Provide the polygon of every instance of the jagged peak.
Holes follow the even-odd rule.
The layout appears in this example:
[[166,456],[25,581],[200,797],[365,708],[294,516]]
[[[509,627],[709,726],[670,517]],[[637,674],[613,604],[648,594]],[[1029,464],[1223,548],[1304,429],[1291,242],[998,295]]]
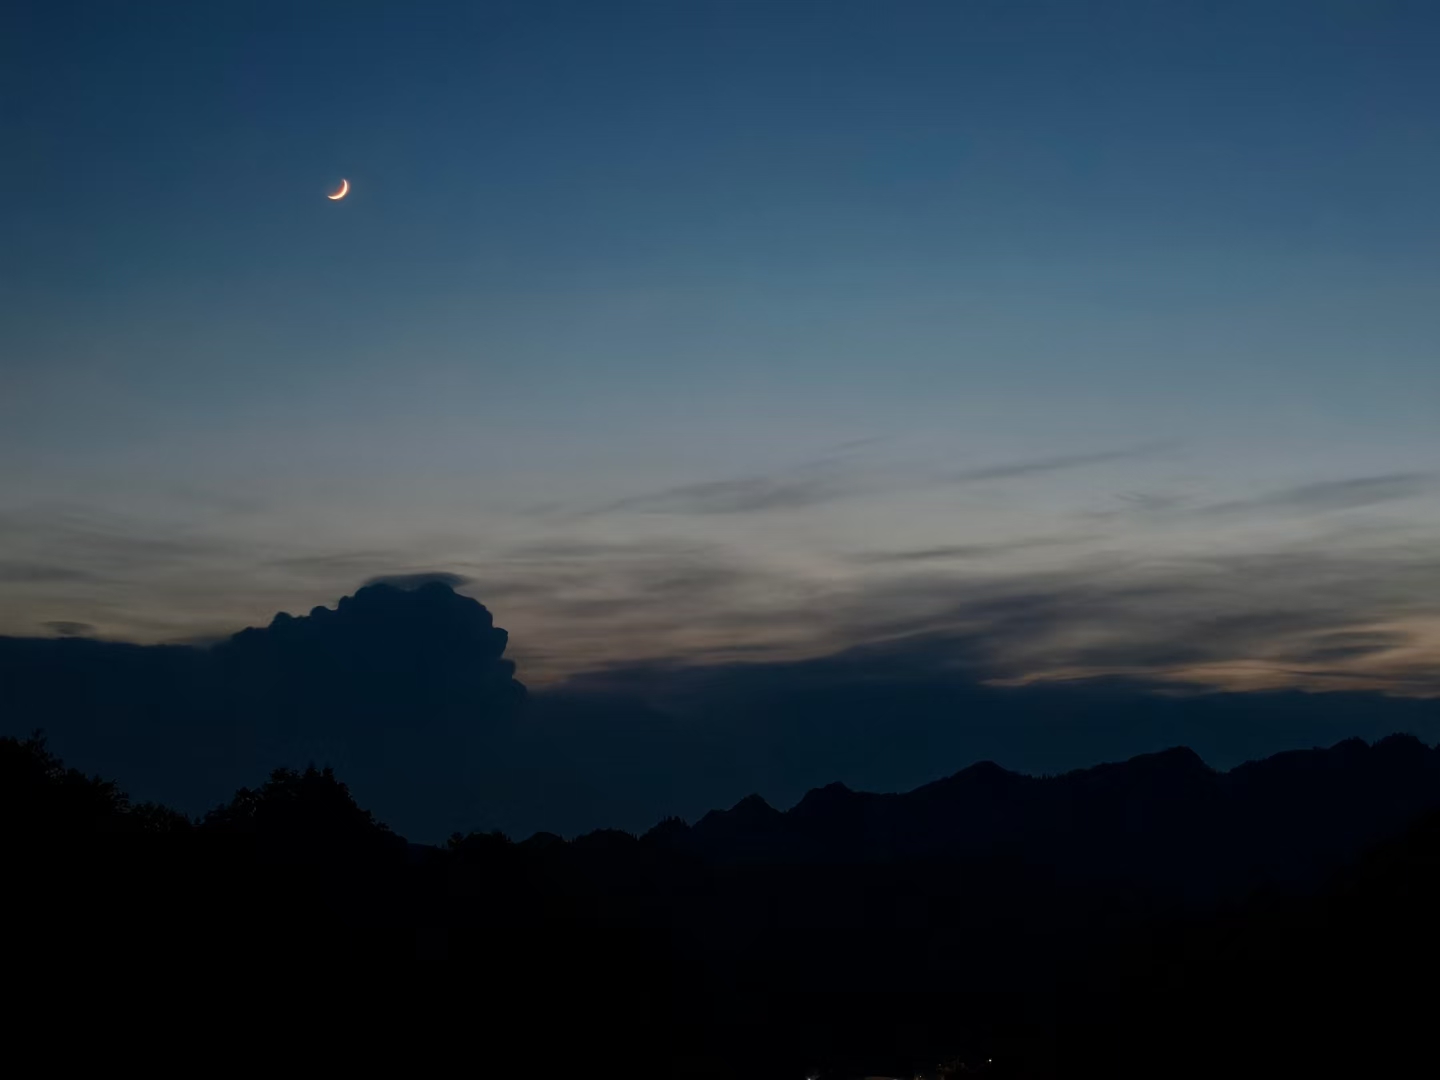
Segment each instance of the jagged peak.
[[1400,752],[1413,754],[1427,752],[1429,749],[1424,742],[1412,733],[1404,732],[1397,732],[1382,738],[1372,745],[1372,749],[1390,752]]
[[990,786],[1015,782],[1031,779],[1023,774],[1006,769],[995,762],[989,759],[974,763],[955,773],[917,789],[916,791],[937,791],[976,785]]
[[642,835],[641,839],[645,841],[667,843],[681,840],[691,832],[691,826],[679,817],[672,816],[663,819]]
[[1001,766],[992,760],[986,759],[972,764],[956,773],[954,777],[987,778],[1011,777],[1019,775]]
[[777,813],[759,793],[753,793],[746,796],[739,801],[730,809],[729,813],[750,815],[757,814],[769,815]]
[[741,799],[728,810],[712,810],[702,817],[694,828],[702,832],[718,826],[723,827],[738,824],[758,824],[779,817],[780,813],[768,804],[765,799],[758,794],[753,793]]

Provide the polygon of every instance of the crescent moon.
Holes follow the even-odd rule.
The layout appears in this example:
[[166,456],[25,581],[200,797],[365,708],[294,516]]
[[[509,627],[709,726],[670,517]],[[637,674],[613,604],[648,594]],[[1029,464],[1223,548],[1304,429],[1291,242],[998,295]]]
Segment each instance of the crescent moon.
[[337,201],[343,198],[348,194],[349,188],[349,184],[347,179],[342,179],[341,186],[337,192],[326,196],[329,200]]

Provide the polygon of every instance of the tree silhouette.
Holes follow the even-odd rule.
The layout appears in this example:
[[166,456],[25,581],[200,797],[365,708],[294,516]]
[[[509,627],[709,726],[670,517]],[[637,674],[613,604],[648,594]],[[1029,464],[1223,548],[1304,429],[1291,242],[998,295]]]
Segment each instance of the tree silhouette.
[[333,864],[394,855],[405,846],[403,841],[356,803],[346,784],[337,779],[329,766],[319,770],[311,764],[303,772],[285,768],[276,769],[259,789],[241,788],[229,802],[207,813],[201,827],[211,833],[251,838],[268,855],[295,862]]
[[0,818],[8,831],[34,838],[91,833],[102,830],[117,831],[131,827],[131,809],[127,796],[115,783],[68,768],[48,750],[44,735],[38,730],[26,739],[0,738]]

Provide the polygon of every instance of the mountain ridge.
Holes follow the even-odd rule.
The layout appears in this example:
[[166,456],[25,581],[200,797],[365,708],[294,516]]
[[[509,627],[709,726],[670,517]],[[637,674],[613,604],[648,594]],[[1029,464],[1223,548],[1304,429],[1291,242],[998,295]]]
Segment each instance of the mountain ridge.
[[1051,776],[1027,776],[984,761],[905,793],[857,792],[838,782],[813,789],[786,811],[777,810],[755,793],[703,816],[691,826],[662,821],[645,839],[665,826],[665,846],[717,863],[873,864],[1018,856],[1025,864],[1069,878],[1151,878],[1177,894],[1207,896],[1264,883],[1288,885],[1312,880],[1369,844],[1395,834],[1422,813],[1440,808],[1440,751],[1409,735],[1392,735],[1373,744],[1350,738],[1327,748],[1290,751],[1221,771],[1211,768],[1191,748],[1179,747]]

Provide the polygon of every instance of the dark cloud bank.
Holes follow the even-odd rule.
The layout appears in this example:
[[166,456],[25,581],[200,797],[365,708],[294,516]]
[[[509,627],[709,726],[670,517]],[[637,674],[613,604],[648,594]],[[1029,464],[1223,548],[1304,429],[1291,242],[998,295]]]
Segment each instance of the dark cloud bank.
[[[277,616],[267,629],[249,629],[209,649],[103,643],[76,637],[0,640],[0,729],[11,735],[44,728],[57,751],[80,768],[118,778],[136,798],[161,800],[193,813],[207,809],[279,764],[331,763],[376,815],[413,839],[435,840],[453,830],[497,827],[521,836],[542,829],[571,834],[605,825],[641,831],[668,814],[693,819],[755,791],[781,807],[832,781],[878,792],[910,789],[986,759],[1023,772],[1052,773],[1176,746],[1190,746],[1211,765],[1224,768],[1281,750],[1410,731],[1429,743],[1440,739],[1440,702],[1363,693],[1192,693],[1117,679],[1011,688],[986,685],[983,641],[952,635],[919,635],[812,660],[699,666],[665,662],[608,669],[528,696],[504,655],[508,637],[482,605],[453,591],[454,575],[435,574],[370,584],[332,609],[316,608],[306,617]],[[1388,644],[1372,635],[1342,634],[1316,641],[1322,656],[1356,656]]]

